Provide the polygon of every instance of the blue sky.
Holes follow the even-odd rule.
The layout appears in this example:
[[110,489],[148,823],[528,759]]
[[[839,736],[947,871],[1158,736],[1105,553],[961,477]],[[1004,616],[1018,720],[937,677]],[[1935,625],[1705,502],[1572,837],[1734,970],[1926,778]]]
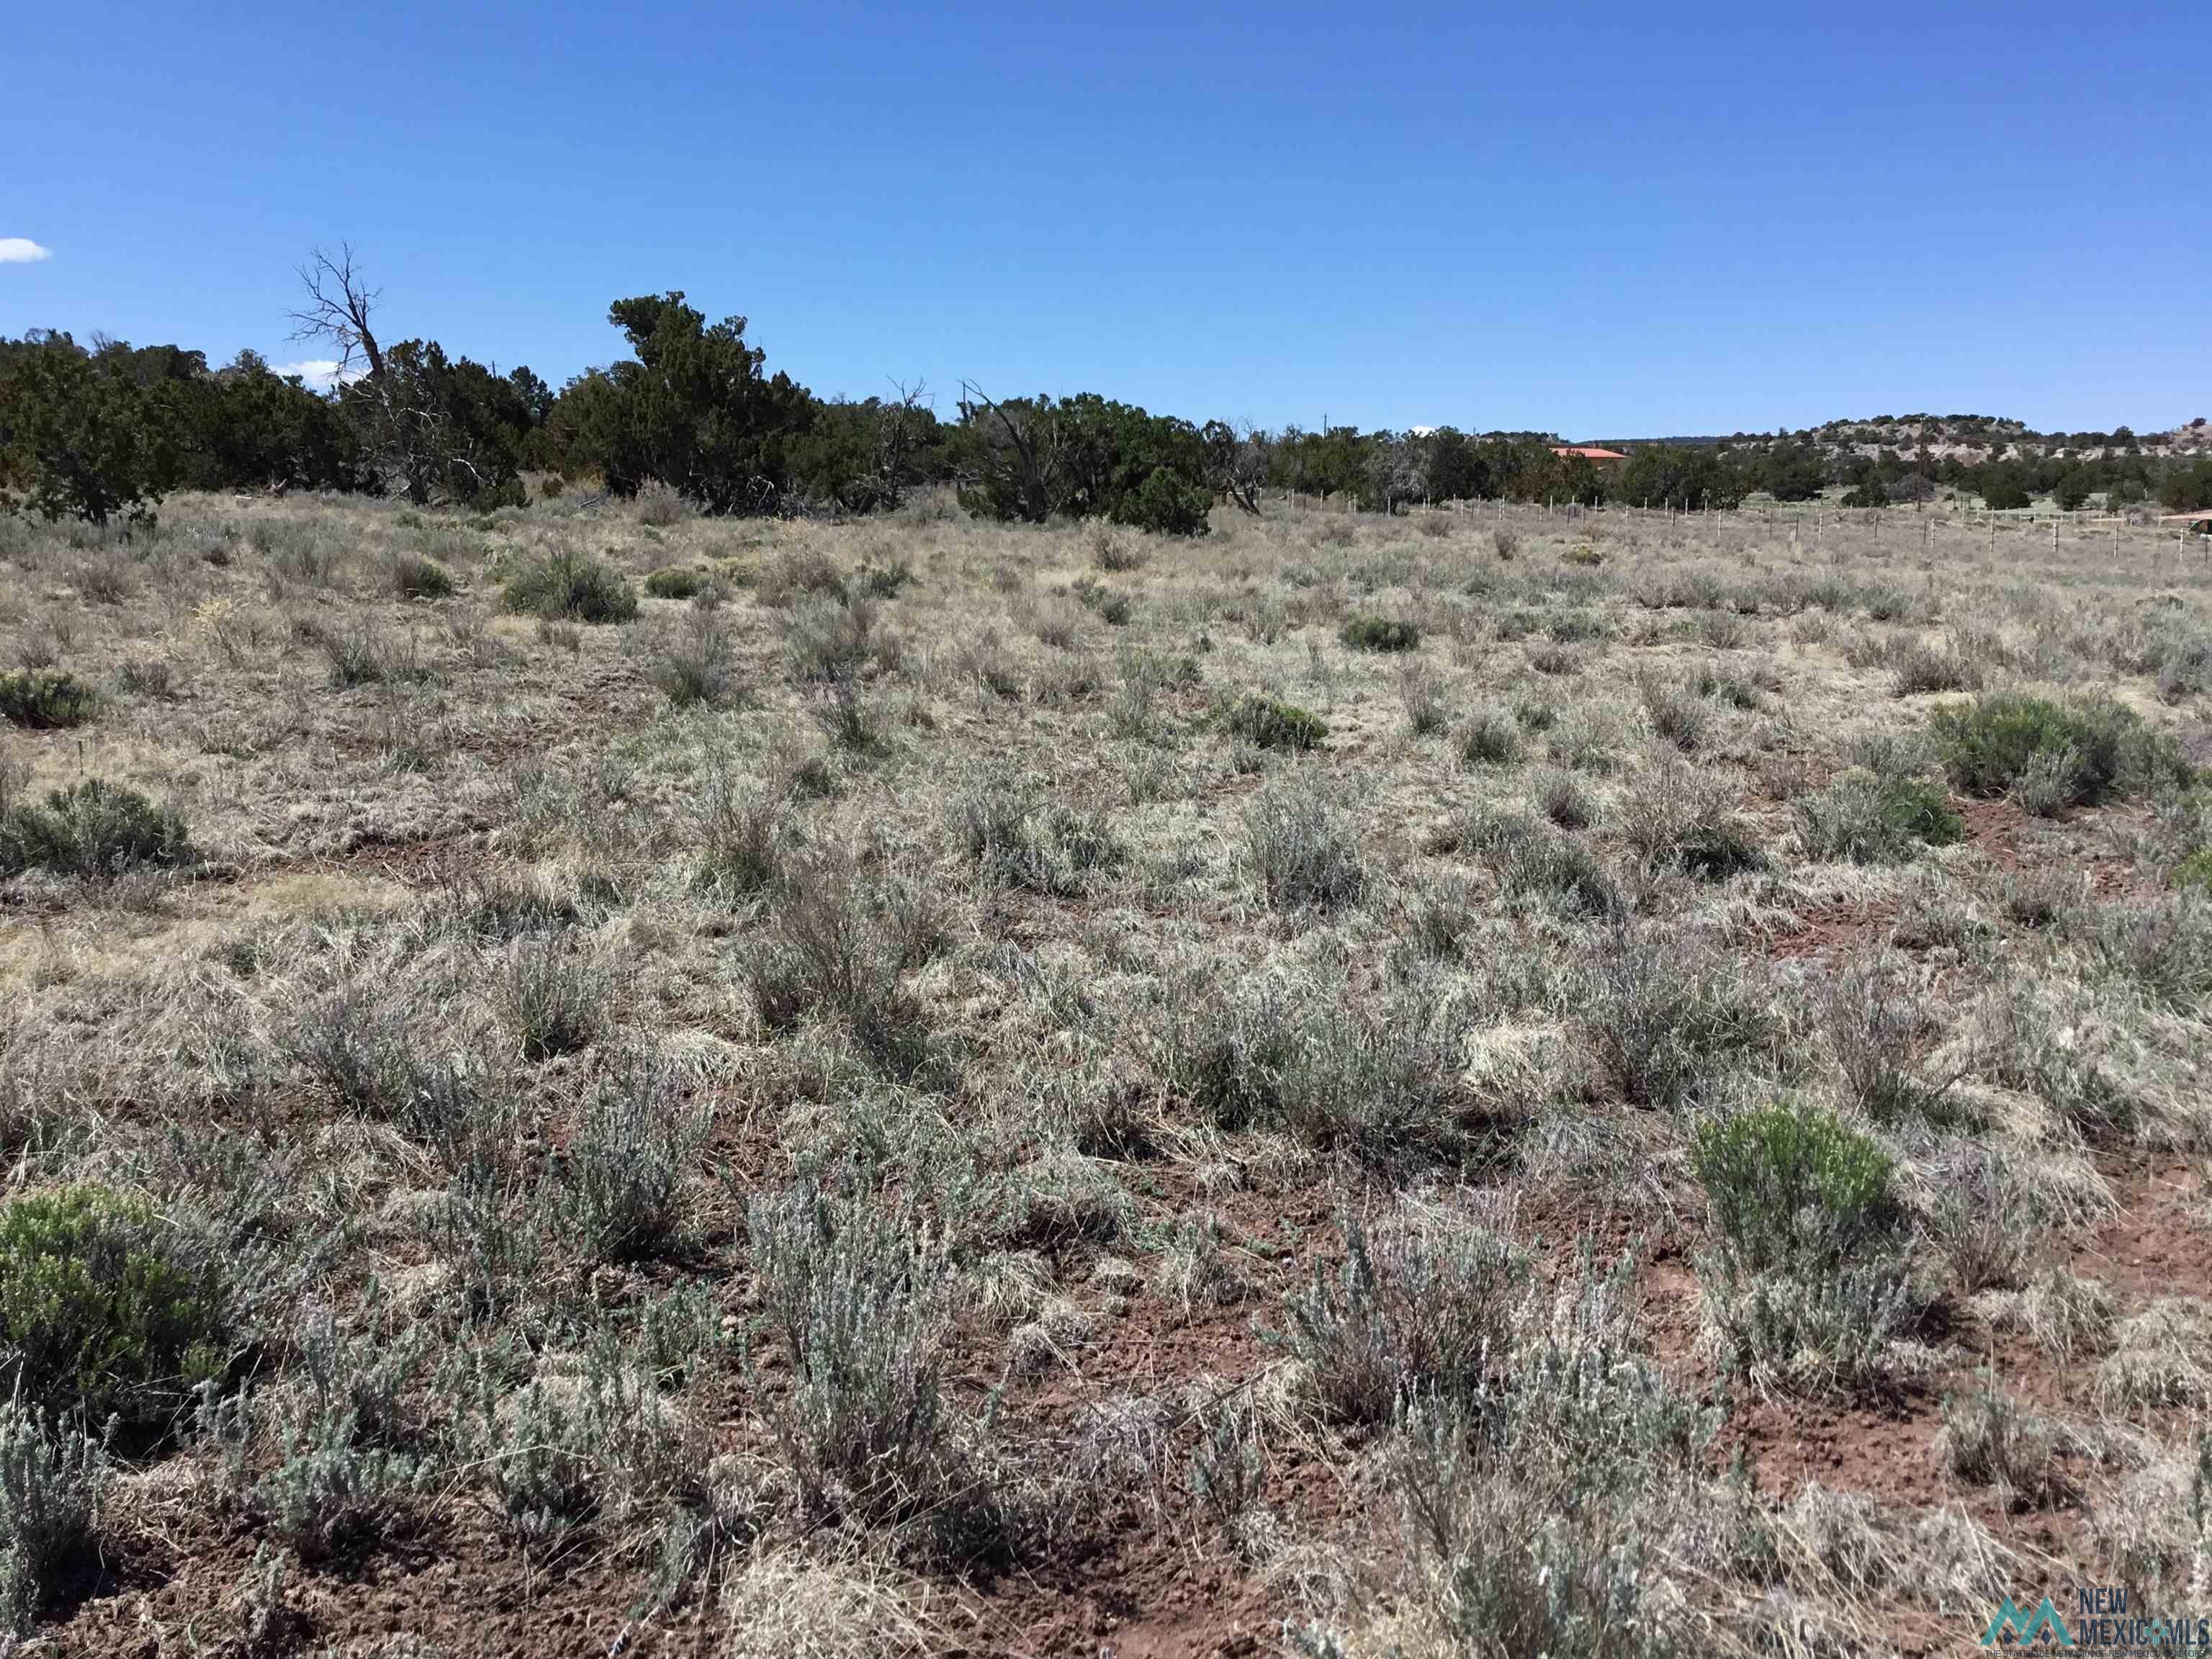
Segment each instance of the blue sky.
[[948,413],[963,375],[997,394],[1096,390],[1193,418],[1536,428],[1588,437],[1758,428],[1922,409],[2014,415],[2045,428],[2154,427],[2212,411],[2212,191],[2206,189],[2212,6],[1962,6],[1248,7],[462,5],[65,5],[32,0],[8,32],[0,146],[0,334],[44,325],[300,359],[285,338],[295,266],[315,245],[350,240],[382,289],[386,330],[560,380],[621,350],[605,310],[614,297],[680,287],[709,315],[744,313],[770,361],[828,396],[925,375]]

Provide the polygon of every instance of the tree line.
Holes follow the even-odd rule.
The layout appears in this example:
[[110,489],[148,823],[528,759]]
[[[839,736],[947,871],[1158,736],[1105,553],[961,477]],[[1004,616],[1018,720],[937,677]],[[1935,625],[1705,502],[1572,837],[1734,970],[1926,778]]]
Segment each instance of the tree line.
[[738,315],[712,322],[679,291],[617,300],[608,311],[630,355],[553,388],[526,366],[502,373],[430,340],[381,338],[380,303],[347,249],[306,265],[295,335],[336,351],[337,384],[320,391],[248,350],[216,368],[203,352],[37,331],[0,342],[0,503],[100,523],[147,515],[163,495],[179,489],[358,492],[483,509],[523,501],[525,473],[597,480],[620,496],[658,483],[712,514],[884,512],[921,486],[951,485],[968,512],[1006,522],[1093,516],[1164,533],[1201,534],[1217,503],[1257,513],[1263,494],[1292,492],[1389,514],[1420,503],[1497,498],[1730,507],[1754,492],[1796,501],[1841,485],[1854,506],[1923,500],[1942,487],[1970,491],[2002,507],[2046,493],[2069,507],[2099,490],[2118,502],[2158,497],[2176,508],[2212,505],[2212,459],[2160,461],[2136,453],[1983,461],[1838,452],[1800,437],[1636,446],[1624,463],[1602,469],[1540,433],[1280,429],[1162,416],[1093,393],[1000,398],[963,383],[951,418],[940,418],[921,385],[894,385],[891,396],[824,399],[768,363]]

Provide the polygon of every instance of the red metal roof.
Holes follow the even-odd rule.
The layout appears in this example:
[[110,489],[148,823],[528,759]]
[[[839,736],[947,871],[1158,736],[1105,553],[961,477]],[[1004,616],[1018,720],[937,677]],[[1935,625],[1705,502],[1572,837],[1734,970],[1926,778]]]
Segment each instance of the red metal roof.
[[1579,457],[1595,461],[1604,460],[1623,460],[1628,458],[1624,453],[1599,447],[1580,446],[1553,447],[1553,453],[1563,457]]

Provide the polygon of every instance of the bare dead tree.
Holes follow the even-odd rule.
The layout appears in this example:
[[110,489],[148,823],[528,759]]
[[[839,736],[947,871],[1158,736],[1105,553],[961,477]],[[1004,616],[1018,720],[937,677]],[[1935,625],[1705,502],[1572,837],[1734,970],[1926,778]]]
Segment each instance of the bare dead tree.
[[354,250],[349,243],[342,245],[335,258],[319,247],[297,271],[307,295],[307,306],[289,313],[295,325],[293,341],[325,341],[338,349],[340,376],[359,362],[366,361],[370,380],[380,380],[384,374],[384,358],[371,323],[381,291],[370,289],[356,266]]
[[926,380],[917,379],[911,386],[894,380],[891,384],[899,395],[896,403],[886,400],[881,404],[878,425],[877,486],[881,506],[896,508],[900,503],[908,479],[911,453],[921,434],[921,413],[930,406]]

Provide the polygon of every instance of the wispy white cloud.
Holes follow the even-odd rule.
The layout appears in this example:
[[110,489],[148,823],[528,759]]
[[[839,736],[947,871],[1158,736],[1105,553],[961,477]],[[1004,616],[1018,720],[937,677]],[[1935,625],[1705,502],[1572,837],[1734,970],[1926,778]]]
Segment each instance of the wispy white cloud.
[[309,387],[325,392],[338,384],[360,378],[366,369],[360,364],[343,370],[337,360],[318,359],[270,365],[273,372],[281,376],[299,376]]
[[51,250],[27,238],[0,237],[0,264],[38,263],[52,257]]

